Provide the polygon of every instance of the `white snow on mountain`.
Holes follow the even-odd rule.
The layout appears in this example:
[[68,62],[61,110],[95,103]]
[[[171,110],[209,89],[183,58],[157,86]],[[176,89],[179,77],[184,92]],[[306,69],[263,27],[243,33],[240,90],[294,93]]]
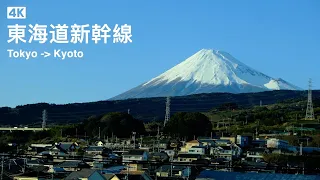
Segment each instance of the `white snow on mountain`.
[[240,61],[236,59],[226,52],[209,49],[202,49],[184,61],[160,75],[141,85],[111,99],[112,100],[135,98],[155,97],[174,96],[178,96],[202,93],[223,92],[235,93],[258,92],[272,90],[301,90],[301,89],[281,79],[275,79],[257,71],[240,62]]

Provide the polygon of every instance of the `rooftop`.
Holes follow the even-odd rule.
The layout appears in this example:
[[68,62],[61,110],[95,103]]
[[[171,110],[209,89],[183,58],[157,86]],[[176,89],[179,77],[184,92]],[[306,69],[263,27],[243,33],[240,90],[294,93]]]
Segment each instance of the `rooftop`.
[[203,170],[197,178],[198,179],[209,179],[207,178],[214,179],[226,179],[231,180],[242,179],[259,180],[263,179],[274,180],[281,179],[300,180],[315,180],[320,179],[320,176],[312,175],[304,175],[286,174],[266,173],[250,173],[230,172],[226,172],[207,170]]
[[199,143],[199,141],[197,140],[192,140],[190,141],[186,142],[188,143]]
[[178,157],[183,158],[198,158],[202,155],[198,154],[178,154]]
[[87,178],[91,176],[96,170],[90,169],[81,169],[83,170],[73,172],[68,176],[67,176],[66,180],[70,180],[83,178]]
[[143,150],[135,149],[134,150],[130,150],[126,153],[123,154],[125,155],[132,155],[141,156],[147,151]]
[[103,151],[104,147],[102,146],[90,146],[86,148],[86,151]]

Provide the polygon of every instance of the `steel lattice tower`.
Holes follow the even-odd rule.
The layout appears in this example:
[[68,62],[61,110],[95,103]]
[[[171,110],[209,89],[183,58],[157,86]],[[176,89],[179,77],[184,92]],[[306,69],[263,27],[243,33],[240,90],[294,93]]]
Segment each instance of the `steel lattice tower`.
[[312,81],[313,80],[309,79],[309,83],[308,96],[307,106],[305,120],[314,120],[314,114],[312,100]]
[[164,125],[164,127],[169,120],[170,118],[170,97],[167,97],[166,104],[166,112],[165,116]]
[[47,111],[45,110],[43,110],[42,117],[42,121],[43,119],[42,123],[42,127],[43,129],[46,128],[47,115]]

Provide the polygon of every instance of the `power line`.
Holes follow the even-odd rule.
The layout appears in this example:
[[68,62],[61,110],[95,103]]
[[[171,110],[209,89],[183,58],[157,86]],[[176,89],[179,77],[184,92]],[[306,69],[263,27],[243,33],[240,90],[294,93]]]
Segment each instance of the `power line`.
[[312,101],[312,81],[313,80],[309,79],[308,97],[307,106],[305,120],[314,120],[314,113]]

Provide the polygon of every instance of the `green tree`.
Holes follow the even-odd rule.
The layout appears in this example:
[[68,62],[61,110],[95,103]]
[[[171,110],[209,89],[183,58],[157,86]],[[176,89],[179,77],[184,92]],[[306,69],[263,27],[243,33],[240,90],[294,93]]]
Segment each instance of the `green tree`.
[[173,115],[167,124],[165,128],[165,132],[171,134],[177,135],[181,137],[188,137],[190,138],[194,136],[202,136],[209,135],[212,130],[212,123],[210,122],[208,117],[201,113],[195,112],[180,112]]
[[126,113],[120,112],[112,112],[102,116],[99,120],[99,117],[92,117],[86,121],[85,120],[84,126],[84,130],[90,134],[96,136],[97,136],[99,132],[99,127],[101,135],[109,135],[113,134],[118,137],[128,137],[130,136],[132,132],[137,132],[135,133],[141,134],[145,133],[145,130],[143,122],[138,120],[134,118],[130,115]]

